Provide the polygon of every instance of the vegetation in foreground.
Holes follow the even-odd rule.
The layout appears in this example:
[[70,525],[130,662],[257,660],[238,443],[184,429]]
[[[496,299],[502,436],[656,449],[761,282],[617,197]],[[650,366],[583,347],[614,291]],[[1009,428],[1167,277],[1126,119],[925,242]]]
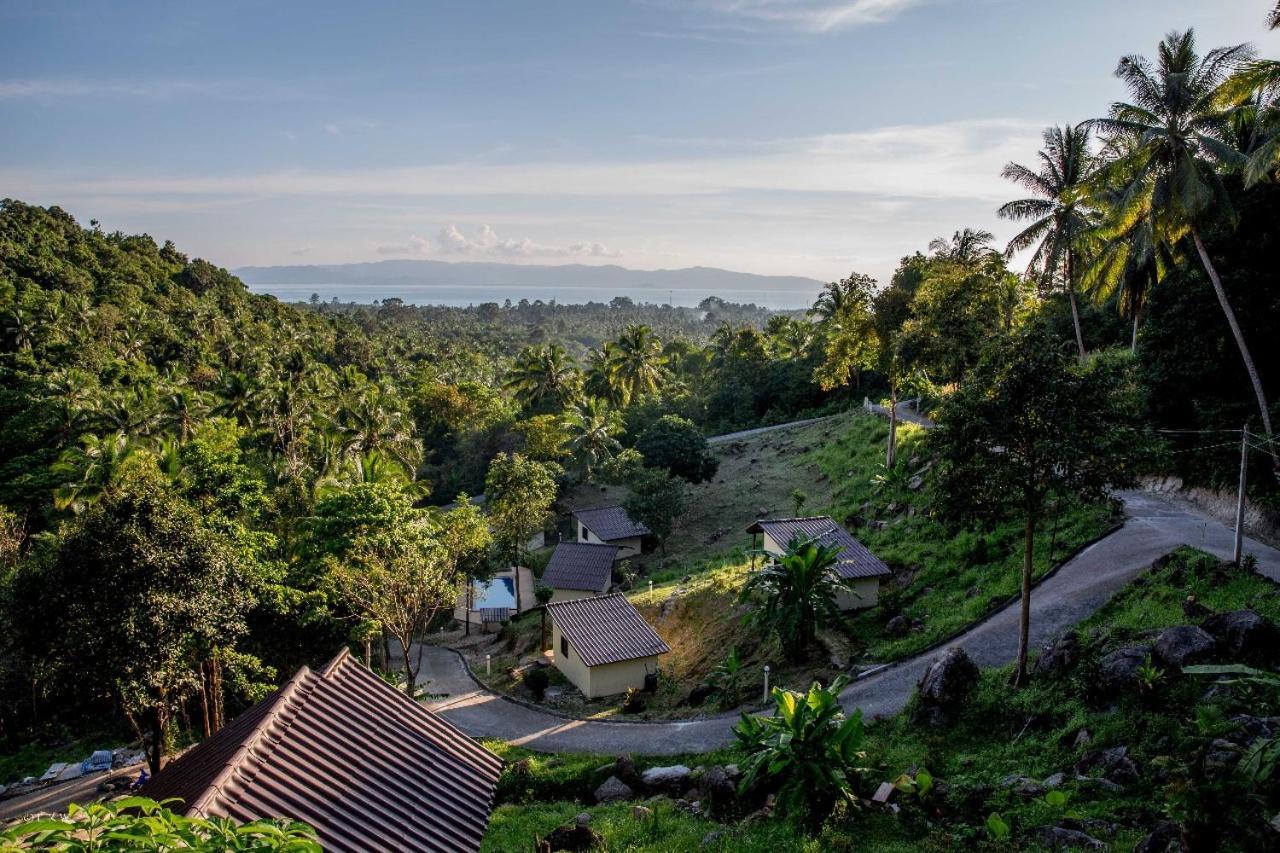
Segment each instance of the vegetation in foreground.
[[[789,761],[817,761],[807,784],[820,786],[826,770],[845,763],[865,769],[826,789],[831,797],[844,788],[857,797],[856,805],[838,805],[816,829],[774,814],[713,821],[677,796],[649,798],[639,819],[628,802],[590,807],[591,792],[616,769],[610,756],[536,755],[495,744],[509,761],[484,849],[516,849],[587,812],[609,850],[693,849],[713,831],[709,849],[886,850],[1003,849],[1048,850],[1066,843],[1085,844],[1078,832],[1110,849],[1126,850],[1158,828],[1169,842],[1225,850],[1267,849],[1275,840],[1267,823],[1280,801],[1275,778],[1250,777],[1240,761],[1259,722],[1280,711],[1280,695],[1241,682],[1215,685],[1212,678],[1181,673],[1175,665],[1154,663],[1113,684],[1098,675],[1104,657],[1135,642],[1151,642],[1169,627],[1210,624],[1211,615],[1249,608],[1272,622],[1280,620],[1280,589],[1265,577],[1184,548],[1138,578],[1078,628],[1074,657],[1064,658],[1059,642],[1020,690],[1010,685],[1010,667],[983,671],[944,724],[926,723],[919,698],[896,718],[867,726],[861,741],[848,740],[857,753],[836,761],[805,749],[769,766],[783,769]],[[751,764],[750,736],[733,749],[706,755],[657,759],[636,757],[636,768],[684,763],[693,768]],[[881,781],[894,782],[896,814],[866,801]],[[741,809],[755,810],[764,794],[782,790],[767,783],[753,794],[743,788]],[[1212,656],[1226,660],[1236,651],[1220,647]],[[823,705],[797,696],[796,704],[818,709]]]

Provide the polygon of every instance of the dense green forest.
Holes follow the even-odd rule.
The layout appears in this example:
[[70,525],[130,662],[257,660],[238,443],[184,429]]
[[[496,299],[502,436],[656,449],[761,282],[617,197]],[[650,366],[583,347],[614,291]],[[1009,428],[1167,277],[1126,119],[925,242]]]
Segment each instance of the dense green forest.
[[[872,398],[922,396],[926,406],[962,418],[981,407],[976,382],[1000,388],[1002,371],[1030,346],[1067,381],[1096,372],[1121,377],[1130,416],[1167,436],[1141,466],[1213,487],[1234,481],[1239,445],[1211,433],[1245,424],[1262,435],[1251,481],[1254,500],[1274,508],[1278,496],[1268,440],[1280,361],[1275,319],[1280,316],[1280,189],[1275,182],[1274,64],[1250,62],[1245,50],[1197,54],[1189,36],[1173,34],[1156,61],[1126,60],[1119,72],[1134,94],[1099,120],[1048,131],[1035,168],[1010,164],[1005,174],[1032,195],[999,211],[1027,225],[1008,250],[1032,250],[1026,268],[982,230],[964,228],[903,259],[888,283],[855,273],[826,287],[811,310],[799,316],[710,300],[697,310],[631,305],[488,304],[466,309],[381,305],[288,305],[251,292],[224,270],[150,238],[82,227],[63,211],[7,200],[0,204],[0,614],[0,738],[10,747],[93,725],[152,727],[167,737],[212,730],[298,664],[328,657],[336,645],[370,636],[370,626],[411,637],[449,602],[448,590],[416,611],[421,621],[391,626],[361,578],[390,575],[408,562],[435,567],[449,581],[506,558],[549,514],[518,511],[551,504],[559,487],[574,479],[625,477],[654,508],[678,506],[680,483],[710,476],[696,437],[839,409]],[[475,508],[431,509],[486,490],[498,540],[492,544]]]

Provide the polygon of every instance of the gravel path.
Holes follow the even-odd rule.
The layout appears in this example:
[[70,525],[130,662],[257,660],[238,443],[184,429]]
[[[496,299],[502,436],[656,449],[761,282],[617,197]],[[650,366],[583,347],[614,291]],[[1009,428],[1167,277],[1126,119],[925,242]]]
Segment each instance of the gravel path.
[[[540,751],[629,753],[662,755],[706,751],[732,743],[736,715],[677,722],[635,723],[571,720],[507,700],[475,685],[455,651],[433,646],[425,650],[423,668],[427,690],[448,696],[429,705],[470,735],[501,739]],[[1091,614],[1158,557],[1185,543],[1227,559],[1232,553],[1232,532],[1228,527],[1185,506],[1147,493],[1122,492],[1128,521],[1119,530],[1081,552],[1035,590],[1032,600],[1031,639],[1034,648]],[[1001,610],[940,649],[905,660],[849,686],[840,697],[845,709],[861,708],[868,718],[894,714],[904,707],[926,666],[948,647],[963,647],[981,667],[1006,665],[1016,657],[1018,607],[1016,603]],[[1258,572],[1280,583],[1280,551],[1247,538],[1244,551],[1258,557]]]

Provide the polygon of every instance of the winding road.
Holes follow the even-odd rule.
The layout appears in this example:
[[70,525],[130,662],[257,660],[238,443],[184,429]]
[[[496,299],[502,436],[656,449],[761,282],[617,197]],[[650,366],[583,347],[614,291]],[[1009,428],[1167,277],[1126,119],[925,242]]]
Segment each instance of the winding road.
[[[687,721],[653,722],[616,722],[570,719],[514,702],[479,687],[467,672],[458,654],[436,645],[424,649],[423,674],[428,690],[445,697],[427,705],[472,736],[495,738],[540,751],[653,754],[660,755],[703,752],[730,744],[736,713]],[[1082,551],[1037,586],[1032,598],[1031,641],[1037,647],[1091,614],[1157,558],[1181,545],[1190,545],[1227,559],[1232,553],[1232,531],[1227,526],[1180,503],[1144,492],[1123,492],[1127,520],[1121,528]],[[982,667],[1006,665],[1016,657],[1018,608],[1016,603],[996,612],[942,647],[902,661],[850,685],[840,696],[846,711],[861,708],[866,718],[891,715],[903,709],[927,665],[950,647],[961,647]],[[1256,556],[1258,572],[1280,583],[1280,551],[1246,537],[1245,552]]]

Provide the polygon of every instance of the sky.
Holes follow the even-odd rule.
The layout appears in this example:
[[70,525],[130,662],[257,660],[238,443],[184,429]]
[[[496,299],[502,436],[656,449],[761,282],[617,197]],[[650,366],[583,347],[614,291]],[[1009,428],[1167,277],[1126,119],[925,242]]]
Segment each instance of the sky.
[[110,231],[145,232],[222,266],[348,262],[398,258],[555,263],[613,263],[641,269],[705,266],[833,279],[857,270],[886,281],[900,258],[963,226],[986,228],[1006,240],[1017,226],[997,219],[994,209],[1016,195],[998,174],[1006,161],[1032,162],[1044,126],[1096,117],[1124,92],[1111,73],[1122,54],[1150,54],[1165,31],[1195,27],[1202,48],[1251,40],[1265,55],[1280,55],[1280,35],[1263,29],[1270,0],[531,0],[520,2],[98,2],[0,0],[0,195],[63,208]]

